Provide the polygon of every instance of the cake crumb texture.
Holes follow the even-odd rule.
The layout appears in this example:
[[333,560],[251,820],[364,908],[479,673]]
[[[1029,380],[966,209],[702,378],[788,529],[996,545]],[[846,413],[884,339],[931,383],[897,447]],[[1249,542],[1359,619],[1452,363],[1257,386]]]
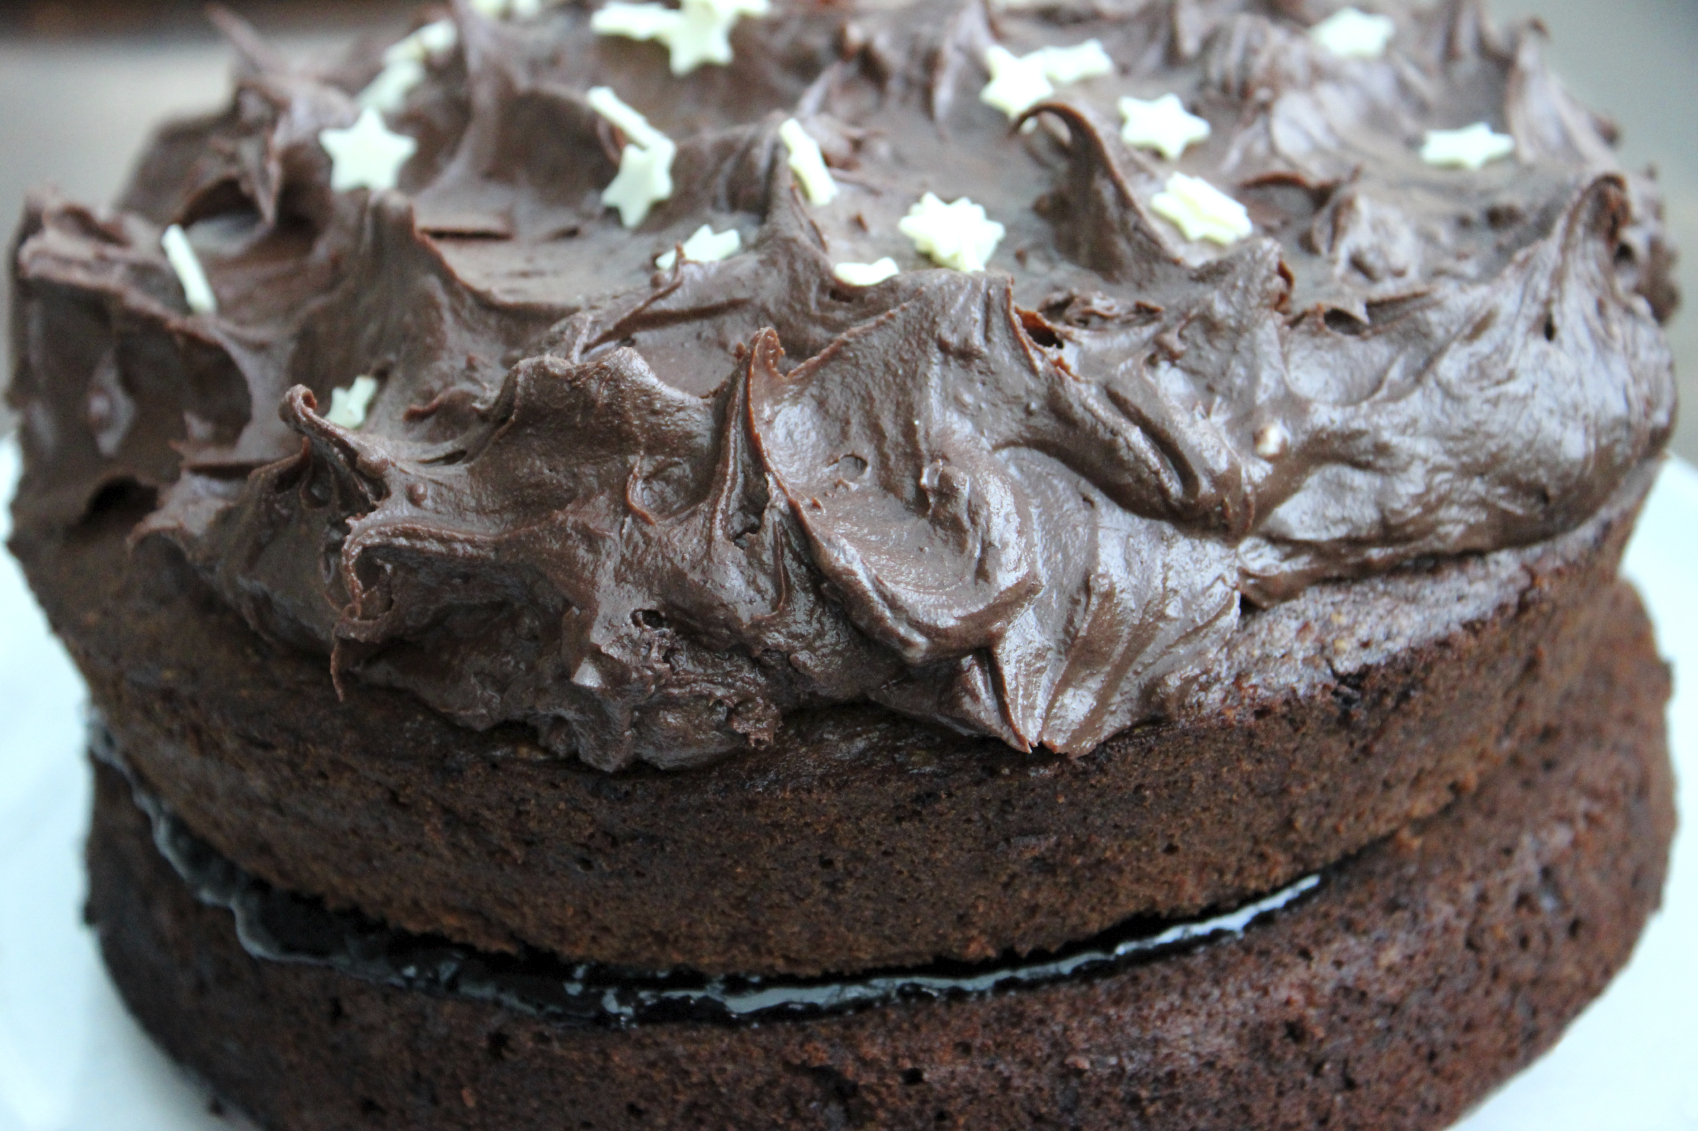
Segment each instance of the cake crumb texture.
[[99,769],[89,908],[111,970],[134,1013],[167,1049],[270,1131],[373,1128],[943,1128],[1431,1129],[1445,1126],[1551,1043],[1624,962],[1660,894],[1675,817],[1661,709],[1671,686],[1634,593],[1622,584],[1599,594],[1610,627],[1557,717],[1466,798],[1339,865],[1316,894],[1242,937],[1107,977],[969,1001],[907,1004],[828,1020],[746,1027],[664,1024],[625,1030],[567,1029],[485,1004],[379,988],[313,967],[256,962],[239,947],[226,914],[197,905],[151,845],[147,824],[114,770]]
[[1581,530],[1542,545],[1312,591],[1248,620],[1214,681],[1192,689],[1189,713],[1119,737],[1081,760],[1024,756],[994,741],[952,737],[880,710],[835,709],[785,727],[765,752],[684,773],[613,774],[541,755],[519,728],[467,732],[398,692],[349,684],[342,699],[312,655],[265,645],[157,542],[124,551],[121,507],[66,537],[25,548],[25,565],[91,686],[93,702],[144,783],[219,851],[272,885],[321,897],[408,930],[502,952],[530,946],[566,957],[652,970],[683,966],[711,973],[808,974],[1057,948],[1140,914],[1186,915],[1279,888],[1451,803],[1545,725],[1606,627],[1609,590],[1646,474]]

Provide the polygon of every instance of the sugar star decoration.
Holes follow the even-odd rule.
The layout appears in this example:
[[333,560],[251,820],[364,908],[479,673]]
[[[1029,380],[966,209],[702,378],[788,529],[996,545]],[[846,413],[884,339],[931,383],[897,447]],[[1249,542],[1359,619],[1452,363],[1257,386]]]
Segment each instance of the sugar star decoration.
[[602,193],[603,205],[618,209],[623,227],[635,228],[643,222],[654,204],[670,198],[673,188],[670,170],[677,146],[668,138],[649,124],[644,116],[624,102],[609,87],[596,87],[588,90],[587,99],[591,107],[625,135],[627,143],[622,150],[618,174]]
[[424,25],[386,50],[384,56],[385,63],[404,58],[413,58],[421,61],[442,56],[453,50],[458,45],[458,30],[453,20],[444,18]]
[[833,274],[837,279],[851,286],[864,287],[872,286],[900,273],[900,268],[892,258],[884,257],[872,263],[845,262],[834,265]]
[[1175,160],[1192,144],[1207,139],[1211,133],[1210,122],[1186,111],[1178,96],[1171,93],[1153,101],[1144,101],[1130,96],[1119,99],[1119,109],[1124,121],[1121,135],[1124,142],[1130,146],[1156,150],[1169,160]]
[[1312,39],[1324,49],[1335,56],[1348,59],[1377,59],[1383,57],[1396,31],[1396,21],[1382,15],[1372,15],[1347,6],[1312,28],[1310,32]]
[[1238,202],[1202,179],[1175,172],[1167,182],[1164,190],[1152,199],[1151,208],[1158,215],[1176,225],[1187,240],[1207,240],[1226,246],[1251,235],[1253,228],[1246,209]]
[[401,108],[408,94],[426,78],[426,68],[422,62],[406,59],[386,66],[356,97],[357,104],[363,109],[372,109],[384,114],[391,114]]
[[1284,426],[1277,422],[1271,422],[1258,430],[1254,436],[1254,448],[1257,455],[1264,460],[1275,460],[1286,452],[1290,444],[1290,434]]
[[1068,85],[1091,78],[1114,74],[1114,64],[1098,39],[1091,39],[1071,47],[1045,47],[1033,53],[1039,57],[1046,76],[1053,84]]
[[217,311],[216,298],[201,264],[180,225],[172,224],[162,234],[161,247],[184,292],[186,303],[192,313],[211,314]]
[[770,12],[770,0],[684,0],[679,8],[673,9],[659,3],[629,3],[616,0],[595,12],[591,19],[591,29],[598,34],[661,42],[670,52],[670,68],[675,77],[689,74],[703,64],[726,65],[732,61],[733,53],[729,38],[731,30],[742,16],[763,17]]
[[[721,233],[715,233],[710,225],[704,224],[681,244],[684,260],[706,263],[721,261],[739,252],[742,246],[739,232],[734,228]],[[678,260],[678,249],[674,248],[663,253],[655,259],[655,265],[662,270],[670,270]]]
[[962,271],[982,271],[1006,231],[1002,224],[988,219],[983,207],[964,197],[947,204],[928,191],[898,224],[899,230],[913,241],[917,250],[940,265]]
[[822,205],[830,203],[837,196],[838,188],[825,164],[819,145],[805,130],[796,119],[792,118],[782,123],[779,134],[788,151],[788,164],[811,204]]
[[1427,132],[1421,154],[1423,161],[1432,166],[1478,170],[1486,164],[1512,155],[1517,147],[1512,136],[1498,134],[1484,121],[1462,129],[1454,130],[1432,130]]
[[327,422],[349,430],[359,429],[364,423],[371,403],[379,388],[379,382],[373,377],[363,375],[355,378],[350,387],[333,389],[331,395],[331,408],[323,417]]
[[458,43],[458,30],[451,20],[443,19],[425,25],[386,49],[383,56],[384,68],[356,97],[361,108],[371,108],[386,114],[393,113],[403,105],[407,95],[425,79],[427,62],[450,52]]
[[530,18],[539,14],[544,6],[542,0],[470,0],[470,7],[482,15],[490,19],[511,18]]
[[353,126],[345,129],[326,129],[319,132],[319,142],[333,161],[331,191],[342,192],[362,188],[381,191],[394,188],[400,170],[416,151],[417,143],[413,138],[390,132],[377,109],[369,107],[363,110]]
[[1012,120],[1056,92],[1054,87],[1114,73],[1113,63],[1098,40],[1092,39],[1073,47],[1046,47],[1022,56],[1016,56],[999,45],[993,45],[986,52],[985,63],[992,79],[981,91],[980,100],[1002,111]]

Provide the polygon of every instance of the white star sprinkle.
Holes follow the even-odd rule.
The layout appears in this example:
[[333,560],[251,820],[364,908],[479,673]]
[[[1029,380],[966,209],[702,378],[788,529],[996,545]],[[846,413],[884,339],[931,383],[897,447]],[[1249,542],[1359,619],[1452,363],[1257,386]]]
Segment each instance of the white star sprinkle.
[[1238,202],[1202,179],[1175,172],[1167,182],[1164,191],[1152,198],[1151,207],[1156,214],[1176,225],[1188,240],[1207,240],[1226,246],[1251,235],[1253,228],[1246,209]]
[[1130,97],[1121,97],[1118,105],[1124,121],[1121,134],[1123,141],[1131,146],[1159,151],[1168,160],[1175,160],[1192,144],[1206,139],[1212,134],[1209,121],[1187,112],[1177,95],[1171,93],[1153,101],[1145,101]]
[[677,10],[658,3],[631,3],[615,0],[592,14],[591,29],[598,34],[661,42],[670,52],[670,69],[675,76],[687,75],[703,64],[727,65],[734,56],[728,35],[741,16],[763,17],[770,12],[770,0],[685,0]]
[[[723,260],[741,251],[741,236],[735,228],[722,233],[715,233],[710,225],[704,224],[682,243],[683,259],[697,262],[714,262]],[[666,251],[656,258],[655,265],[662,270],[670,270],[678,260],[678,249],[674,248]]]
[[426,24],[386,49],[383,55],[384,69],[356,98],[362,108],[372,108],[386,114],[395,112],[402,106],[408,93],[426,78],[426,63],[451,51],[458,44],[458,30],[452,20],[444,19]]
[[401,59],[387,65],[357,96],[356,102],[363,109],[372,109],[384,114],[390,114],[400,109],[409,93],[426,79],[427,72],[423,63],[410,59]]
[[458,28],[452,19],[440,19],[422,26],[387,50],[385,54],[385,62],[390,61],[394,58],[411,57],[423,60],[442,56],[453,50],[458,45]]
[[1371,15],[1347,6],[1311,29],[1310,34],[1316,43],[1335,56],[1348,59],[1377,59],[1383,57],[1390,42],[1396,32],[1395,20],[1382,15]]
[[1480,122],[1463,129],[1453,130],[1431,130],[1427,132],[1421,154],[1422,160],[1432,166],[1478,170],[1486,164],[1511,155],[1517,150],[1513,137],[1496,133],[1486,122]]
[[654,204],[670,198],[673,190],[670,169],[676,150],[672,142],[663,139],[662,143],[649,148],[627,145],[623,148],[618,174],[602,193],[603,205],[618,209],[623,227],[635,228],[643,222]]
[[400,170],[416,151],[417,143],[413,138],[389,132],[376,108],[366,107],[352,127],[344,129],[326,129],[319,132],[319,142],[333,161],[331,191],[340,192],[361,188],[380,191],[394,188]]
[[1043,72],[1041,62],[1032,55],[1018,57],[999,45],[994,45],[987,50],[985,62],[992,79],[981,91],[981,101],[1003,112],[1011,119],[1019,117],[1025,110],[1054,94],[1054,88]]
[[669,139],[647,122],[646,117],[619,98],[608,86],[597,86],[589,89],[586,95],[587,102],[598,114],[626,135],[627,141],[642,148],[649,148]]
[[355,378],[350,387],[333,389],[331,395],[331,407],[323,418],[326,422],[348,430],[358,429],[364,424],[371,403],[379,389],[379,382],[373,377],[363,375]]
[[591,28],[596,34],[646,41],[657,40],[670,47],[668,40],[675,36],[683,20],[682,10],[668,8],[658,3],[629,3],[615,0],[594,12],[591,18]]
[[519,19],[533,17],[539,14],[544,6],[543,0],[470,0],[470,6],[482,15],[490,19],[511,18]]
[[948,204],[928,191],[898,224],[899,230],[913,241],[917,250],[940,265],[962,271],[982,271],[1006,231],[1002,224],[988,219],[983,208],[964,196]]
[[1114,65],[1099,40],[1091,39],[1071,47],[1045,47],[1034,53],[1040,57],[1046,77],[1055,85],[1068,85],[1091,78],[1114,74]]
[[892,257],[884,257],[872,263],[845,262],[835,265],[832,272],[837,279],[851,286],[870,287],[900,273],[900,269]]
[[837,195],[838,188],[825,164],[819,145],[805,130],[796,119],[792,118],[782,123],[779,133],[788,151],[788,165],[800,183],[810,203],[817,205],[829,204]]
[[1284,426],[1277,422],[1271,422],[1259,429],[1254,436],[1254,449],[1257,455],[1264,460],[1274,460],[1286,452],[1290,443],[1290,434]]
[[981,101],[1002,111],[1012,120],[1054,93],[1056,84],[1066,85],[1089,78],[1112,74],[1115,68],[1099,40],[1092,39],[1073,47],[1045,47],[1024,56],[1016,56],[999,45],[993,45],[986,51],[985,64],[993,77],[980,93]]
[[618,209],[623,227],[634,228],[641,224],[654,204],[670,198],[673,188],[670,171],[677,148],[672,141],[649,124],[644,116],[624,102],[609,87],[594,87],[587,92],[587,101],[595,111],[625,134],[628,143],[623,148],[617,175],[602,193],[602,204]]
[[161,246],[182,287],[187,305],[193,314],[216,314],[217,306],[216,298],[201,264],[180,225],[172,224],[162,233]]

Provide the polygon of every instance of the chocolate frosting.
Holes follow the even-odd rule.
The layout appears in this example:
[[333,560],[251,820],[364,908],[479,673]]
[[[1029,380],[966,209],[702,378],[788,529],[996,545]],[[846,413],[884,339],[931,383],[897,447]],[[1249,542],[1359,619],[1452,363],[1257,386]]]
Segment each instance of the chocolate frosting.
[[[1399,28],[1383,60],[1329,56],[1305,32],[1331,6],[1286,0],[1072,0],[993,10],[974,0],[795,4],[736,26],[733,63],[674,78],[660,46],[592,35],[588,8],[568,4],[525,22],[494,22],[456,4],[459,41],[390,121],[419,144],[395,192],[333,192],[319,130],[352,123],[378,47],[322,69],[285,64],[237,23],[238,89],[226,112],[164,129],[115,210],[101,214],[46,196],[32,204],[15,253],[17,381],[28,462],[18,521],[67,526],[116,483],[159,490],[159,505],[135,535],[171,539],[256,630],[279,643],[327,652],[336,679],[406,689],[466,726],[530,723],[548,748],[604,768],[693,766],[771,740],[788,711],[869,700],[926,721],[1072,755],[1180,703],[1249,606],[1426,558],[1533,543],[1579,524],[1669,436],[1675,407],[1670,357],[1658,325],[1675,304],[1655,185],[1615,163],[1612,126],[1579,106],[1545,67],[1538,24],[1493,30],[1473,0],[1392,12]],[[678,143],[673,193],[633,232],[600,203],[622,142],[584,97],[606,84]],[[978,99],[989,45],[1025,52],[1096,37],[1117,73],[1064,87],[1017,126]],[[979,202],[1008,232],[983,273],[932,267],[896,228],[923,192]],[[1172,168],[1205,178],[1247,206],[1256,234],[1228,248],[1188,242],[1150,210]],[[1172,92],[1213,124],[1212,138],[1168,164],[1119,140],[1116,99]],[[1483,121],[1515,138],[1517,155],[1474,172],[1429,167],[1418,156],[1424,131]],[[843,191],[816,207],[794,185],[777,127],[794,115],[819,142]],[[186,225],[220,302],[217,315],[190,315],[158,242],[171,222]],[[657,271],[654,258],[705,223],[742,234],[741,254]],[[383,382],[362,427],[331,424],[320,406],[361,373]],[[903,272],[868,288],[838,282],[832,265],[890,255]]]

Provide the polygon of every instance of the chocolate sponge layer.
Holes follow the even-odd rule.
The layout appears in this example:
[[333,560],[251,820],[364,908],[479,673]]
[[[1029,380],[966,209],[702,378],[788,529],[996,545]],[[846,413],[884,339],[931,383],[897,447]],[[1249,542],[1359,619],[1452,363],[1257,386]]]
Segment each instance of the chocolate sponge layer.
[[962,1001],[903,1003],[825,1019],[746,1026],[670,1023],[623,1029],[566,1027],[490,1004],[380,987],[320,967],[255,960],[239,946],[229,913],[200,905],[152,846],[148,824],[115,771],[101,769],[92,840],[90,912],[112,973],[137,1016],[170,1052],[272,1131],[352,1128],[938,1128],[1409,1129],[1442,1127],[1548,1045],[1625,961],[1660,892],[1675,815],[1661,712],[1669,685],[1632,592],[1616,587],[1604,602],[1609,628],[1557,714],[1471,796],[1330,869],[1319,890],[1235,938],[1106,976]]
[[938,733],[883,711],[845,709],[792,719],[774,747],[699,771],[608,773],[541,755],[522,729],[470,732],[404,695],[350,682],[339,700],[323,657],[267,644],[216,601],[157,539],[126,552],[123,538],[135,516],[121,499],[66,536],[20,535],[13,544],[90,684],[94,701],[142,782],[224,855],[276,887],[312,894],[403,928],[499,951],[524,944],[564,956],[650,969],[809,974],[1058,947],[1140,914],[1186,915],[1276,889],[1448,804],[1544,725],[1618,608],[1609,589],[1647,474],[1590,523],[1557,541],[1352,583],[1318,586],[1294,602],[1246,616],[1223,669],[1179,694],[1168,722],[1123,734],[1078,761],[1018,753],[1001,744]]

